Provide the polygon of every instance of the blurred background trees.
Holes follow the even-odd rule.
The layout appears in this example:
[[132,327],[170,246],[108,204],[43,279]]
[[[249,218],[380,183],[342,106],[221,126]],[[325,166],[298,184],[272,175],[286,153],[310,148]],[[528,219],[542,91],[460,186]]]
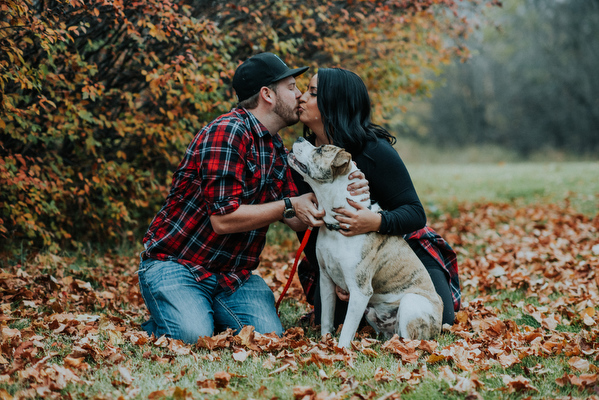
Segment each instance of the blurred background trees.
[[472,35],[468,43],[473,57],[464,63],[456,62],[441,75],[443,86],[435,90],[420,112],[418,122],[411,125],[411,135],[423,141],[454,150],[469,145],[496,145],[516,151],[523,157],[550,151],[598,159],[599,146],[599,0],[505,0],[502,8],[493,9],[488,19],[494,24]]

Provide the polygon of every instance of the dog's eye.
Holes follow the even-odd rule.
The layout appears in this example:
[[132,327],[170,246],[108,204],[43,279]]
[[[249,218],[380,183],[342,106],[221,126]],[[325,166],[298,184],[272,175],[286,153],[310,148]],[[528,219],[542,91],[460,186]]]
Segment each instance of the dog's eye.
[[322,146],[321,146],[317,148],[316,151],[317,154],[321,154],[322,152]]

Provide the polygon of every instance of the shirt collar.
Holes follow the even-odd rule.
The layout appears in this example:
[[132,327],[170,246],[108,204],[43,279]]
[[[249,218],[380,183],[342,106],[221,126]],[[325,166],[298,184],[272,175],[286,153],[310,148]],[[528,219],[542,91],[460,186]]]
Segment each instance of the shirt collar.
[[273,134],[269,132],[267,128],[248,110],[244,108],[238,108],[237,110],[243,115],[245,115],[250,124],[251,129],[257,136],[261,137],[265,137],[270,136],[273,144],[276,149],[281,150],[284,146],[283,140],[278,132]]
[[238,112],[241,116],[249,122],[249,126],[252,131],[259,137],[263,137],[267,135],[271,135],[271,134],[263,124],[248,110],[242,107],[237,107],[234,111]]

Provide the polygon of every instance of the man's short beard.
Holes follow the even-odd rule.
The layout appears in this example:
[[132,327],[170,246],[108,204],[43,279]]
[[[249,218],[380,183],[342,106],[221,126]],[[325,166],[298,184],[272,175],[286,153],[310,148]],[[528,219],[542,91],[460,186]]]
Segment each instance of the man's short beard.
[[299,120],[299,116],[296,108],[292,108],[288,106],[277,98],[273,112],[279,116],[286,124],[286,126],[290,126],[296,124]]

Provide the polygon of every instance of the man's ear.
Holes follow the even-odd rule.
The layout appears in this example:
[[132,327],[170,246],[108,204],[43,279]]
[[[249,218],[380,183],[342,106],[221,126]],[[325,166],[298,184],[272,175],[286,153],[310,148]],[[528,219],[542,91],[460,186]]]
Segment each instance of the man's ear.
[[273,96],[272,97],[273,91],[269,88],[265,86],[264,86],[260,89],[259,94],[262,99],[269,104],[273,104],[275,100]]
[[344,150],[340,150],[335,157],[332,163],[332,168],[333,178],[347,174],[348,174],[351,169],[351,154]]

